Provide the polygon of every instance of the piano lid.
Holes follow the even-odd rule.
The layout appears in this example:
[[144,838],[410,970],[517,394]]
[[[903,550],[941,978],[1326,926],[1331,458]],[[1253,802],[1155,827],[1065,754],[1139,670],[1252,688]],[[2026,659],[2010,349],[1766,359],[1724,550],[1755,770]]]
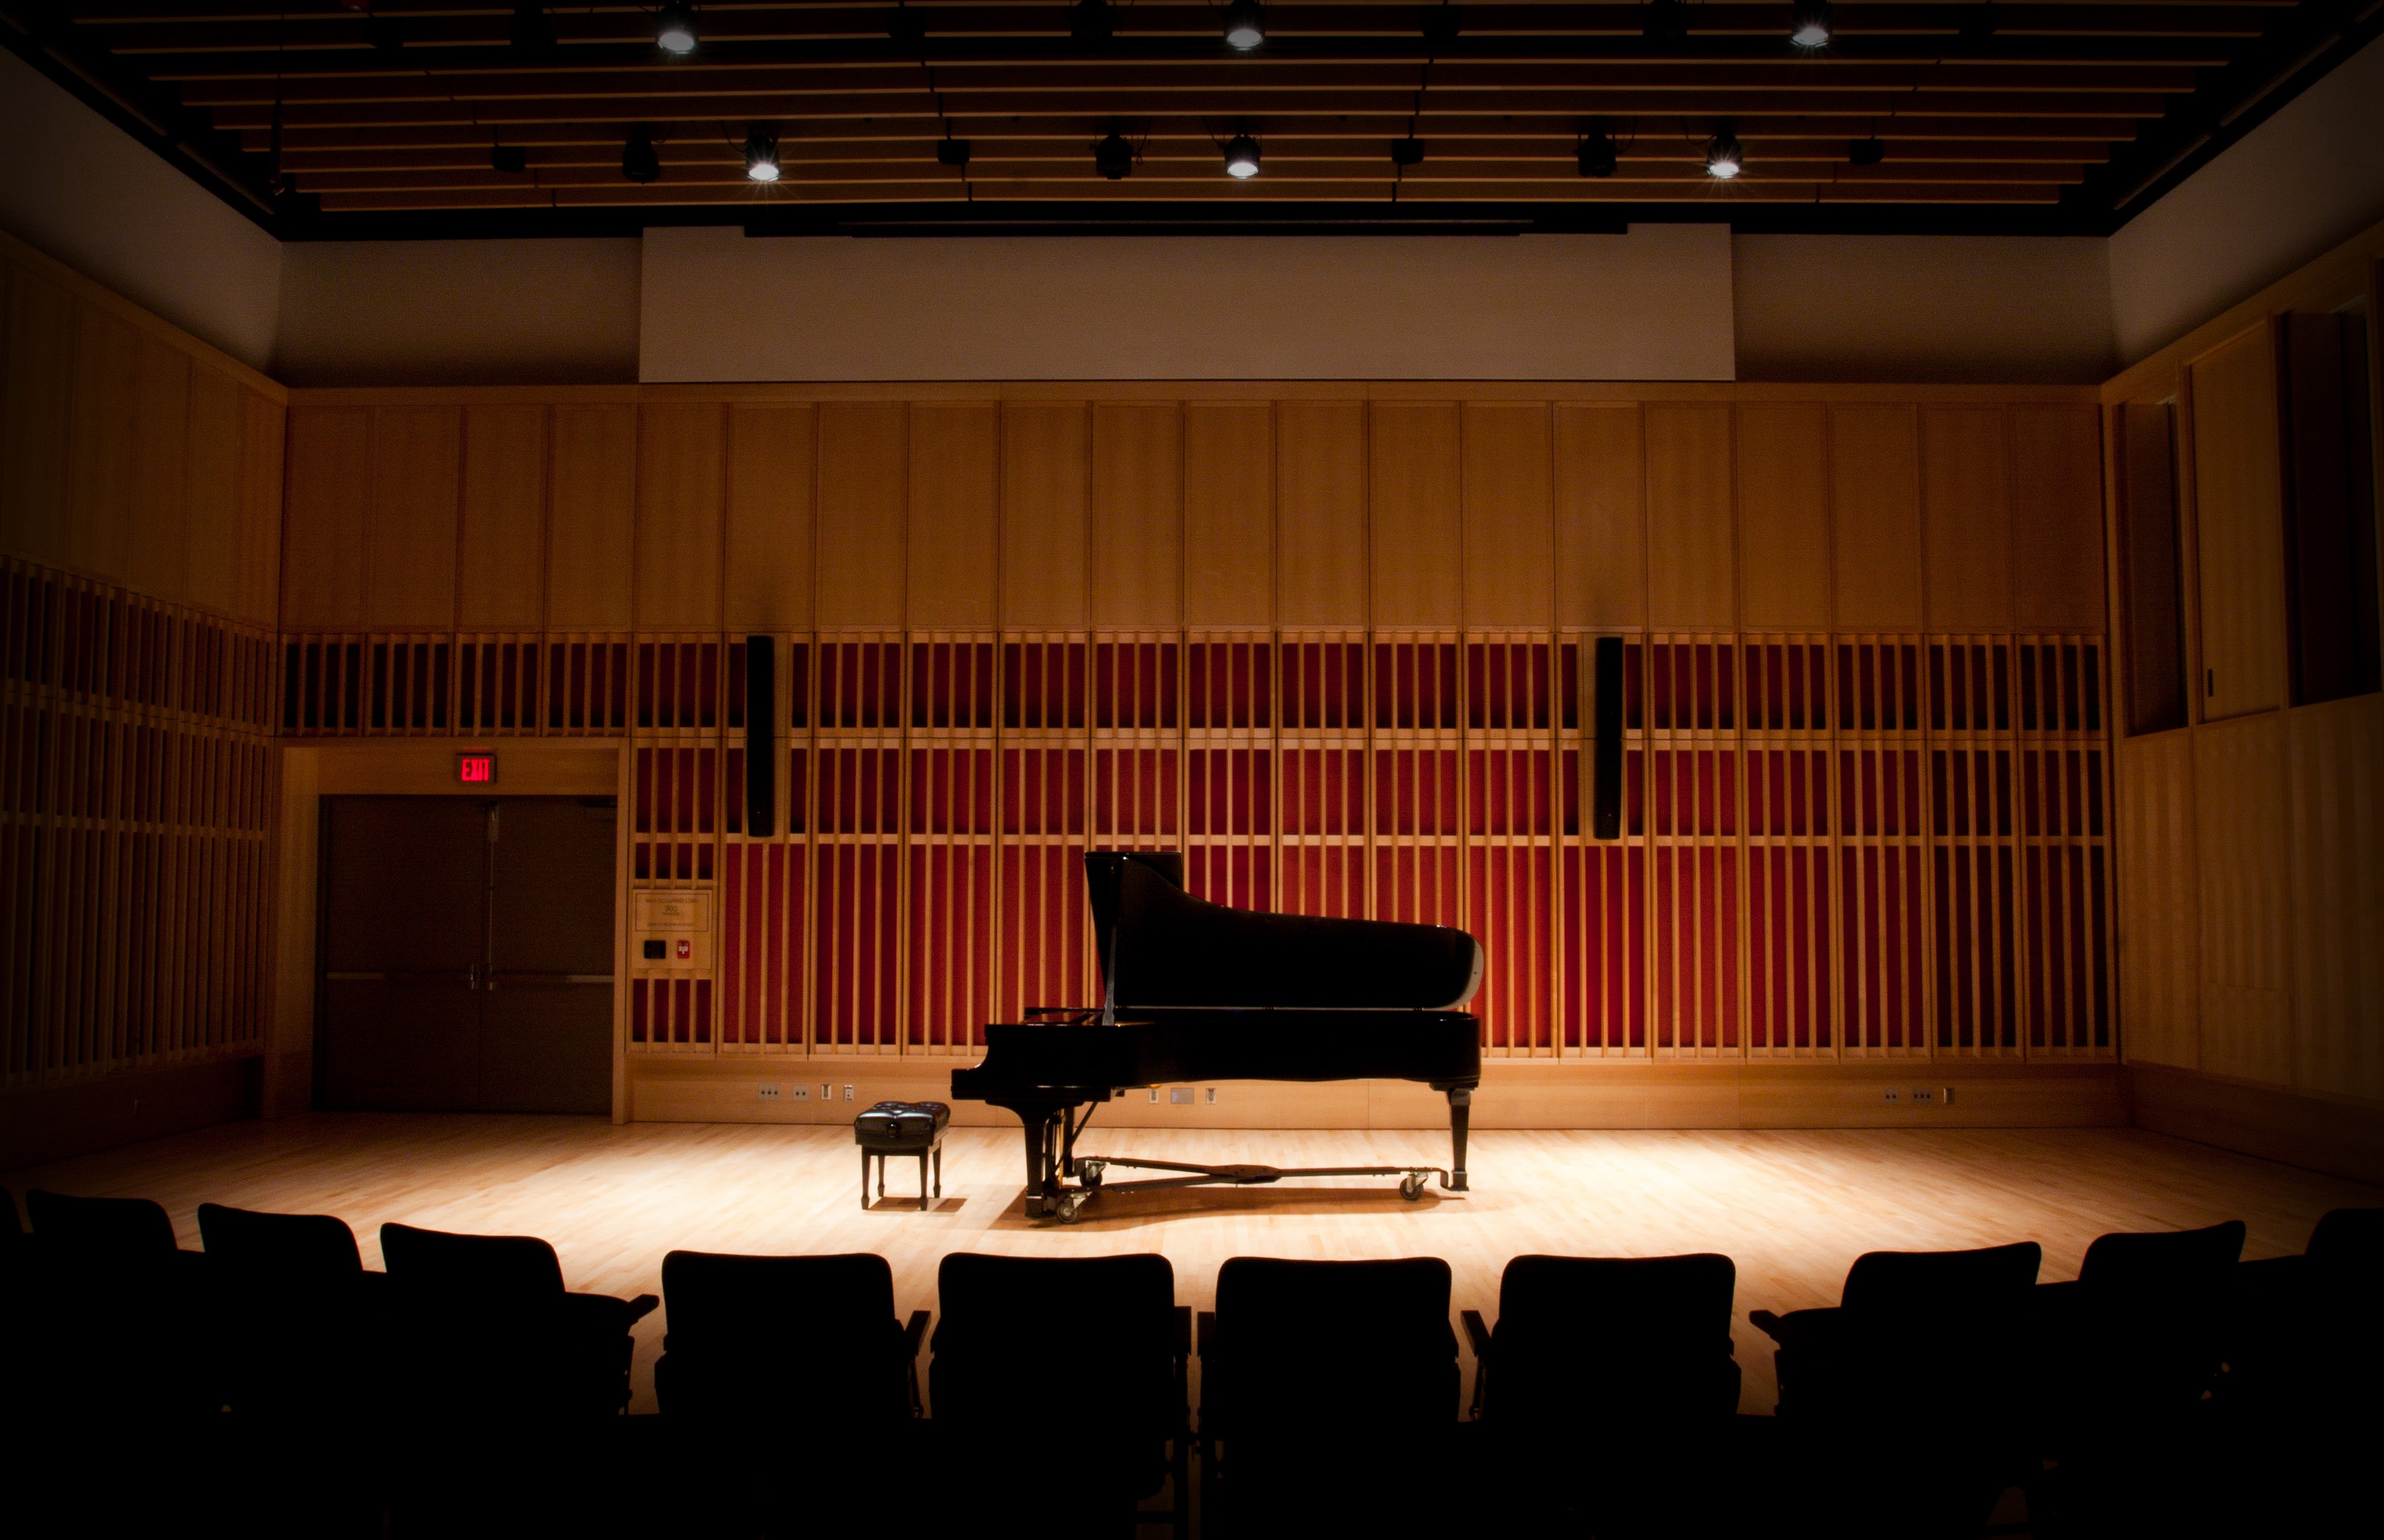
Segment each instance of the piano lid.
[[1183,892],[1182,857],[1174,853],[1094,852],[1084,856],[1108,1016],[1140,1008],[1460,1010],[1479,988],[1483,950],[1469,933],[1447,927],[1252,912],[1208,903]]

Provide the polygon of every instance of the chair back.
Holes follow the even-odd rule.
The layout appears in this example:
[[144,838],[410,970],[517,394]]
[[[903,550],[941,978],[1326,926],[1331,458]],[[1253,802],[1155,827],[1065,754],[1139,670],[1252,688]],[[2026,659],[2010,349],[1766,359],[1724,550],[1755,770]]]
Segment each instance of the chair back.
[[351,1280],[363,1273],[361,1255],[352,1228],[337,1216],[294,1214],[242,1210],[210,1203],[199,1205],[197,1215],[205,1250],[228,1268],[291,1288]]
[[894,1305],[891,1268],[882,1255],[761,1256],[672,1251],[664,1260],[662,1276],[668,1329],[655,1371],[657,1398],[665,1418],[835,1427],[901,1420],[910,1416],[908,1365]]
[[2304,1254],[2322,1267],[2354,1271],[2372,1278],[2384,1275],[2384,1208],[2339,1208],[2325,1214],[2314,1229]]
[[2204,1296],[2224,1285],[2241,1255],[2246,1234],[2245,1223],[2236,1220],[2195,1230],[2167,1232],[2117,1232],[2104,1235],[2092,1243],[2082,1262],[2079,1280],[2087,1290],[2129,1299],[2132,1304],[2182,1291]]
[[469,1235],[387,1223],[379,1230],[384,1263],[390,1275],[404,1289],[497,1304],[532,1304],[552,1300],[566,1292],[558,1257],[551,1244],[536,1237]]
[[[1174,1277],[1167,1258],[1155,1254],[1064,1258],[997,1256],[958,1251],[943,1258],[938,1277],[939,1319],[931,1343],[930,1390],[936,1419],[1000,1428],[1029,1419],[1049,1426],[1048,1413],[1089,1425],[1117,1424],[1161,1440],[1170,1435],[1184,1415],[1174,1373]],[[1068,1374],[1049,1374],[1050,1345],[1061,1340],[1076,1345]]]
[[35,1235],[47,1253],[81,1262],[152,1261],[169,1256],[178,1249],[173,1225],[161,1205],[150,1200],[68,1196],[37,1189],[27,1191],[27,1201]]
[[1859,1256],[1850,1269],[1843,1287],[1841,1306],[1849,1312],[1883,1321],[1900,1316],[1954,1323],[1982,1312],[2016,1315],[2025,1305],[2042,1263],[2042,1247],[2034,1241],[1972,1250],[1936,1251],[1874,1251]]
[[1511,1259],[1503,1274],[1483,1410],[1484,1421],[1538,1429],[1590,1426],[1677,1434],[1685,1420],[1731,1418],[1736,1411],[1741,1380],[1730,1337],[1736,1270],[1729,1256],[1706,1253],[1657,1258],[1591,1258],[1526,1255]]
[[1454,1423],[1459,1376],[1456,1338],[1448,1319],[1452,1281],[1449,1265],[1438,1257],[1372,1261],[1314,1261],[1235,1257],[1219,1269],[1213,1345],[1204,1344],[1203,1431],[1236,1435],[1301,1434],[1310,1429],[1437,1428]]

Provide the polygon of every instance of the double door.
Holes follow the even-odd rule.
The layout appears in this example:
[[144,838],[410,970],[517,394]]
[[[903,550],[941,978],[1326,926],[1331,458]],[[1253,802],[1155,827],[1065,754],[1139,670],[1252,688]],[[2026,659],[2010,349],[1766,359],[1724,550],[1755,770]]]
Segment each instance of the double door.
[[320,847],[318,1106],[341,1109],[605,1113],[611,1109],[616,816],[613,798],[326,797]]

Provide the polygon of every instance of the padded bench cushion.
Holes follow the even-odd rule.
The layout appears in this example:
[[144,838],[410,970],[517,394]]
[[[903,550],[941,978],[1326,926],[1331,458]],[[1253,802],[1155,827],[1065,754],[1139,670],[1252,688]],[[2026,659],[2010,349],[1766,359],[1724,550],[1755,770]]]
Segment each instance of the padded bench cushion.
[[910,1152],[930,1148],[938,1142],[950,1120],[950,1107],[942,1103],[882,1101],[856,1116],[854,1127],[856,1143],[872,1149]]

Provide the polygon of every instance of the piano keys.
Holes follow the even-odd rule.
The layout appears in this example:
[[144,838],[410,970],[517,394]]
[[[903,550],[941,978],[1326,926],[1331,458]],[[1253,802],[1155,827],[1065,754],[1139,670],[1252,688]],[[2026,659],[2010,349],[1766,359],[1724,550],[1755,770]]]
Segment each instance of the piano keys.
[[[1257,913],[1210,904],[1183,892],[1179,855],[1091,851],[1085,858],[1102,990],[1099,1007],[1029,1010],[1029,1020],[988,1025],[984,1062],[952,1073],[951,1096],[1010,1109],[1024,1126],[1028,1215],[1072,1221],[1097,1193],[1214,1185],[1260,1185],[1291,1177],[1399,1176],[1404,1197],[1419,1200],[1430,1177],[1452,1191],[1466,1190],[1465,1147],[1471,1093],[1480,1082],[1479,1020],[1463,1009],[1480,985],[1484,953],[1471,935],[1447,927]],[[1199,1164],[1078,1154],[1075,1141],[1099,1105],[1133,1089],[1198,1080],[1325,1081],[1392,1078],[1424,1083],[1447,1095],[1451,1123],[1451,1165],[1308,1168]],[[1169,1177],[1107,1183],[1110,1167],[1171,1172]]]

